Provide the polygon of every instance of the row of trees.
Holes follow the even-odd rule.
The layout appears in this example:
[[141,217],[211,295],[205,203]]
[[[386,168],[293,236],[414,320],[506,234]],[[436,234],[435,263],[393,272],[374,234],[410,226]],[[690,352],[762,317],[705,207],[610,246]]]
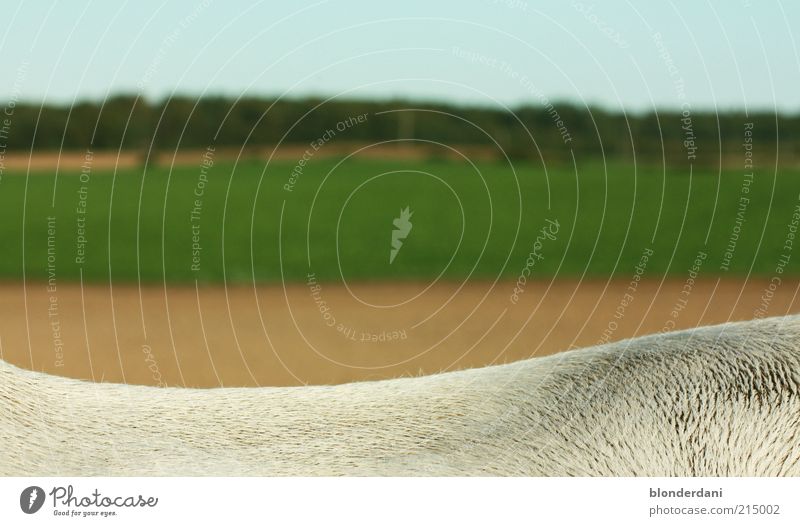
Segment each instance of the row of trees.
[[403,101],[390,101],[244,98],[206,97],[202,98],[176,97],[152,102],[135,96],[119,96],[100,102],[85,101],[72,105],[16,104],[6,145],[7,150],[102,149],[148,149],[164,150],[251,145],[255,146],[285,143],[310,143],[339,125],[335,140],[369,142],[402,139],[422,139],[456,145],[499,145],[515,158],[569,159],[573,154],[577,157],[635,158],[640,161],[679,163],[716,164],[722,159],[732,162],[743,156],[746,124],[752,122],[752,144],[765,162],[797,162],[800,133],[800,115],[729,112],[724,113],[667,111],[630,114],[564,104],[546,107],[532,105],[506,109]]

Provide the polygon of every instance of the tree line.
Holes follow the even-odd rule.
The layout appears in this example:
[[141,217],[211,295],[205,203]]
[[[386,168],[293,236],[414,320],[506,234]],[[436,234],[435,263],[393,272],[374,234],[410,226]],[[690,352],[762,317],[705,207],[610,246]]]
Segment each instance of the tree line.
[[274,145],[278,143],[309,144],[341,126],[335,140],[367,142],[406,140],[429,141],[457,146],[480,145],[517,159],[539,159],[568,161],[572,158],[613,158],[658,163],[711,165],[744,163],[745,129],[751,129],[753,157],[766,165],[799,161],[800,116],[768,112],[666,110],[626,113],[562,103],[551,106],[522,105],[510,109],[401,100],[352,100],[307,98],[291,99],[176,96],[154,102],[137,96],[120,95],[101,101],[80,101],[73,105],[18,103],[13,110],[5,139],[7,151],[108,149],[169,151],[177,149]]

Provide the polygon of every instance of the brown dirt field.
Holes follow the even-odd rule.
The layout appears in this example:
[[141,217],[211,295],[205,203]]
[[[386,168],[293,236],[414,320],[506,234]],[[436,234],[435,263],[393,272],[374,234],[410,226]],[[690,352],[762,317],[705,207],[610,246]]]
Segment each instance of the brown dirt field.
[[[358,151],[357,156],[362,159],[390,159],[406,161],[442,158],[461,160],[459,152],[475,161],[504,161],[502,154],[497,148],[478,145],[450,145],[455,151],[433,145],[401,143],[383,144],[374,144],[352,141],[336,141],[329,144],[314,156],[318,159],[342,157]],[[32,174],[51,174],[55,170],[79,172],[85,162],[86,151],[51,151],[19,152],[13,151],[5,154],[2,159],[2,170],[26,173],[29,169]],[[253,145],[243,148],[219,147],[215,153],[215,162],[253,160],[296,161],[301,158],[308,145],[289,143],[275,149],[275,145]],[[94,170],[105,170],[141,168],[145,152],[131,150],[117,151],[94,151],[91,163]],[[151,165],[160,167],[179,166],[200,166],[206,150],[181,149],[177,151],[160,151],[151,160]],[[741,161],[739,157],[729,156],[721,159],[718,167],[739,168]],[[782,157],[781,166],[798,167],[798,159]]]
[[[564,281],[529,283],[516,306],[509,301],[513,283],[437,284],[426,291],[423,284],[357,284],[346,287],[323,284],[318,296],[330,310],[324,318],[307,285],[243,287],[162,287],[58,285],[53,293],[43,284],[0,284],[0,356],[16,365],[66,376],[112,382],[195,387],[324,384],[412,375],[507,362],[593,344],[661,331],[672,321],[677,329],[757,317],[768,281],[705,280],[695,283],[689,294],[683,294],[684,281],[641,281],[629,305],[623,305],[628,281]],[[783,281],[771,298],[766,316],[800,311],[799,281]]]
[[[460,159],[456,152],[428,145],[377,144],[341,141],[327,145],[325,149],[317,154],[315,158],[341,157],[359,150],[358,158],[412,160],[423,160],[433,156]],[[44,173],[51,174],[54,170],[71,171],[80,171],[86,160],[86,151],[36,151],[32,155],[28,152],[9,152],[3,158],[3,169],[19,172]],[[302,157],[308,145],[299,144],[285,144],[276,149],[274,145],[266,146],[251,146],[244,149],[236,148],[218,148],[215,153],[215,162],[257,159],[265,161],[269,158],[276,161],[296,161]],[[126,169],[142,167],[145,151],[99,151],[93,152],[91,163],[93,169],[98,170]],[[151,162],[158,166],[199,166],[206,151],[185,149],[172,152],[158,152]],[[462,152],[473,160],[497,160],[500,154],[492,148],[472,145],[454,145],[454,149]]]

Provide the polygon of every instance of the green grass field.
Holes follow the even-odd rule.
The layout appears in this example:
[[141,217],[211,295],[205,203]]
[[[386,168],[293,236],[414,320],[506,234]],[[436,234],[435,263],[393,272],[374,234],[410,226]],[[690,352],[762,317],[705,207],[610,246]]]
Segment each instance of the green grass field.
[[[43,279],[48,277],[48,237],[53,244],[50,261],[58,281],[82,277],[87,281],[122,281],[221,282],[304,280],[310,271],[320,280],[428,280],[440,275],[447,279],[503,277],[516,280],[548,218],[561,224],[555,238],[542,241],[532,276],[542,278],[557,276],[630,277],[646,248],[654,249],[646,269],[646,276],[685,275],[700,250],[709,254],[701,273],[772,276],[781,256],[800,192],[799,172],[757,173],[744,194],[742,171],[685,173],[620,165],[593,165],[551,167],[546,176],[541,166],[515,164],[515,172],[501,163],[472,164],[445,160],[415,161],[311,160],[290,191],[284,189],[295,163],[272,163],[265,171],[262,163],[219,163],[209,170],[204,190],[197,193],[200,167],[158,168],[92,174],[82,182],[78,172],[59,173],[55,174],[5,174],[0,184],[0,237],[4,253],[0,261],[0,278],[9,279]],[[408,205],[413,212],[413,227],[392,265],[389,261],[393,219]],[[735,226],[742,195],[749,199],[733,255],[724,256]],[[85,260],[77,262],[80,227],[84,228]],[[787,273],[797,274],[799,255],[785,267]],[[201,254],[193,261],[193,243]],[[727,256],[730,270],[720,270]],[[85,213],[78,210],[85,196]]]

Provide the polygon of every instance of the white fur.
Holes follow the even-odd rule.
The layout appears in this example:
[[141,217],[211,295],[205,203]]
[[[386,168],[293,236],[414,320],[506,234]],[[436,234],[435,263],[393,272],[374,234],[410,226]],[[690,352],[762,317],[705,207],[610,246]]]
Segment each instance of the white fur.
[[789,316],[652,336],[500,366],[423,377],[344,385],[290,388],[240,388],[199,390],[86,383],[22,370],[0,361],[0,475],[612,475],[695,475],[710,476],[755,475],[800,475],[800,316]]

